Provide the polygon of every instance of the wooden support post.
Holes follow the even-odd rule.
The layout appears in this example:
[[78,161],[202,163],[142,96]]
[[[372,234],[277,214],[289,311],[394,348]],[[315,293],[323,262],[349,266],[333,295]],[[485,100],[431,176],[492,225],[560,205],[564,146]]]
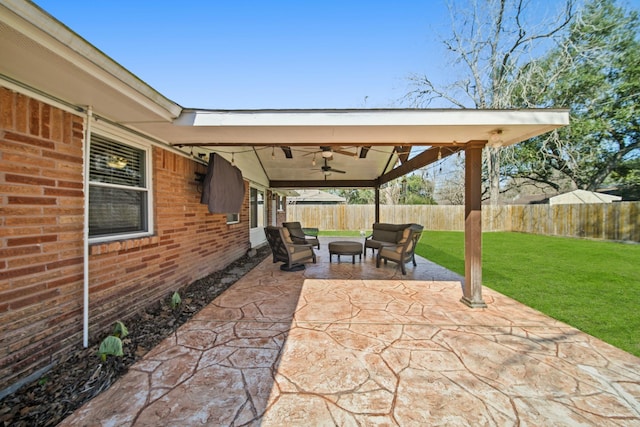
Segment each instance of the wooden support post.
[[487,306],[482,297],[482,249],[481,192],[482,150],[487,141],[469,141],[465,150],[465,280],[461,302],[473,308],[483,308]]
[[375,218],[374,222],[379,223],[380,221],[380,189],[379,185],[376,185],[374,190],[375,198]]

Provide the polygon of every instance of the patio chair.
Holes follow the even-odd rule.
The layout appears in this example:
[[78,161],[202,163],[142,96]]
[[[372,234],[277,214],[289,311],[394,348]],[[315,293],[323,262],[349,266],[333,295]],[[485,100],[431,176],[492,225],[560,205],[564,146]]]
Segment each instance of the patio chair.
[[300,244],[309,244],[316,247],[320,249],[319,241],[317,237],[318,233],[318,228],[303,228],[300,222],[283,222],[283,226],[287,228],[290,234],[293,243]]
[[384,259],[385,265],[388,260],[398,263],[401,267],[402,274],[406,275],[405,263],[412,261],[414,266],[418,266],[415,259],[415,248],[421,236],[423,229],[422,225],[412,224],[403,231],[402,239],[395,245],[389,246],[382,246],[377,253],[376,263],[376,267],[380,268],[380,261]]
[[316,256],[311,245],[307,244],[296,244],[290,239],[288,229],[281,227],[267,226],[264,230],[273,255],[273,263],[280,261],[285,263],[280,268],[285,271],[296,271],[304,269],[303,261],[311,260],[316,264]]

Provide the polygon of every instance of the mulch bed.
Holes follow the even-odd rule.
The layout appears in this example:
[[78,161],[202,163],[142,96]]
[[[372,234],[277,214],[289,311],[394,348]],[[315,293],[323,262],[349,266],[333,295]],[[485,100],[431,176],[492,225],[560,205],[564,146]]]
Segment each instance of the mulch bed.
[[222,270],[200,279],[179,291],[182,301],[180,310],[172,310],[169,297],[129,320],[125,324],[129,330],[129,335],[123,339],[124,357],[109,357],[103,363],[98,355],[99,342],[90,347],[70,351],[50,370],[39,379],[22,387],[14,393],[5,397],[0,403],[0,421],[5,426],[27,427],[40,426],[55,426],[79,407],[106,389],[120,377],[127,372],[128,368],[182,325],[250,270],[272,253],[268,246],[259,248],[254,256],[244,256]]

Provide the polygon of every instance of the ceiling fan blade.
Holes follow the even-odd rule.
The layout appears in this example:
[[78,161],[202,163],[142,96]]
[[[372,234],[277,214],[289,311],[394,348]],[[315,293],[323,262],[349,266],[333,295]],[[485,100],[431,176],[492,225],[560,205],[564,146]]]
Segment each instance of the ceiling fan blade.
[[340,170],[339,170],[332,168],[329,170],[332,172],[341,173],[343,174],[347,172]]
[[333,152],[336,153],[351,157],[356,157],[357,155],[357,151],[354,153],[341,149],[333,149]]

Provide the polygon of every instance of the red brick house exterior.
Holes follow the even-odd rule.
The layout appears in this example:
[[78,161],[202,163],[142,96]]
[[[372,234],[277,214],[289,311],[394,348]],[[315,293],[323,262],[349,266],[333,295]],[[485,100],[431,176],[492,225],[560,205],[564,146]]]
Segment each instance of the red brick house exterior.
[[[0,391],[55,362],[61,354],[73,347],[82,345],[83,314],[83,225],[84,221],[83,158],[86,118],[5,87],[0,87],[0,322]],[[89,248],[89,334],[91,343],[100,340],[116,319],[126,320],[140,310],[192,282],[224,267],[242,256],[250,249],[248,220],[249,210],[248,190],[237,223],[227,223],[226,214],[209,214],[206,205],[200,204],[200,191],[194,172],[206,172],[206,166],[187,156],[153,144],[151,149],[154,228],[150,236],[91,244]]]

